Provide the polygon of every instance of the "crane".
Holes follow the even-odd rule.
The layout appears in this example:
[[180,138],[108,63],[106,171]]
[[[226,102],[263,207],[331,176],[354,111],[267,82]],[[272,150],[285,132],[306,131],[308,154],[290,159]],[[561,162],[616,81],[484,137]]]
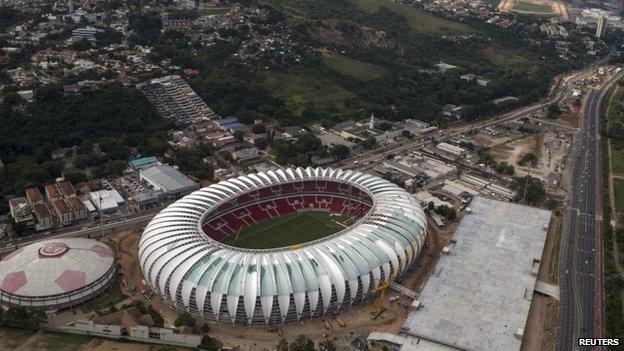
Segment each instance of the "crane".
[[385,299],[385,294],[388,288],[390,287],[391,281],[388,281],[381,283],[374,289],[372,291],[373,294],[378,294],[378,298],[371,310],[371,315],[375,315],[375,319],[385,309],[384,305]]

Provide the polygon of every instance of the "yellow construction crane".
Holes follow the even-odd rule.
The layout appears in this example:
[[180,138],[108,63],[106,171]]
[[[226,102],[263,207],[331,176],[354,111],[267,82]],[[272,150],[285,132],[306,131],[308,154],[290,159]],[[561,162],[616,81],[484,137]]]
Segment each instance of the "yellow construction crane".
[[385,294],[387,290],[390,286],[390,281],[379,284],[372,292],[374,294],[378,294],[378,297],[371,310],[371,314],[377,315],[381,313],[385,308],[384,306],[385,298]]

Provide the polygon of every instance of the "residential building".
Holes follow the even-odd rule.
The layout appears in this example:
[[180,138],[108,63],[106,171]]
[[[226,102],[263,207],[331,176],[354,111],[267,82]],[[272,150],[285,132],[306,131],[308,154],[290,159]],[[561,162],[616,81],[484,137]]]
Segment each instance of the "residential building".
[[80,220],[85,219],[87,218],[89,214],[87,209],[85,205],[82,200],[79,197],[75,196],[67,199],[67,203],[68,203],[71,209],[73,214],[74,220]]
[[33,187],[25,189],[26,196],[27,202],[32,206],[35,204],[44,202],[43,201],[43,197],[40,191],[37,187]]
[[56,184],[49,184],[44,186],[46,197],[51,203],[58,199],[62,198],[62,195],[58,188]]
[[36,203],[32,206],[34,214],[36,219],[36,223],[35,227],[37,231],[46,230],[52,228],[54,223],[52,214],[45,203],[41,202],[40,203]]
[[67,198],[76,196],[76,192],[75,189],[71,183],[67,181],[57,183],[57,187],[60,192],[63,196],[63,197]]
[[59,221],[59,224],[63,226],[71,223],[74,219],[73,212],[67,203],[64,199],[57,199],[52,202],[52,206],[55,213]]
[[18,197],[9,200],[9,206],[11,215],[13,219],[16,223],[22,223],[28,225],[34,225],[34,218],[31,212],[31,208],[26,198],[22,197]]

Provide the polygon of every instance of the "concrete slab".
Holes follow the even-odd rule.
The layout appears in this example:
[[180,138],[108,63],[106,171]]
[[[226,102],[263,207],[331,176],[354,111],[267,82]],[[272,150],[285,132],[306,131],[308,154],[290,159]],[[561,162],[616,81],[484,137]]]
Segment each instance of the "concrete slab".
[[456,242],[448,254],[441,257],[435,270],[440,272],[430,278],[419,298],[422,304],[421,308],[409,314],[402,328],[408,334],[459,350],[520,350],[521,339],[515,335],[516,331],[525,327],[536,282],[536,278],[532,271],[541,258],[551,213],[545,210],[479,197],[475,197],[470,205],[471,209],[462,220],[452,239]]

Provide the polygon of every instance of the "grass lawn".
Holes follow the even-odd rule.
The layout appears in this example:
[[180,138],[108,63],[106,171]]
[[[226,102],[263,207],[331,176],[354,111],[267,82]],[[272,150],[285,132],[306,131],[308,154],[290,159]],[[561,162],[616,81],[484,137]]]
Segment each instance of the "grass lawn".
[[334,55],[325,59],[324,60],[325,64],[333,70],[338,72],[364,81],[377,79],[381,78],[387,74],[387,71],[383,68],[379,66],[340,55]]
[[18,347],[24,344],[29,338],[35,334],[35,332],[31,330],[22,329],[9,327],[0,327],[0,350],[10,350]]
[[612,158],[611,170],[613,174],[618,175],[624,175],[624,150],[616,148],[612,142],[612,148],[611,152]]
[[619,213],[624,213],[624,180],[622,179],[614,179],[615,202],[616,207],[616,211]]
[[83,304],[79,305],[77,308],[85,312],[88,311],[98,310],[110,307],[126,299],[126,296],[122,293],[120,285],[120,279],[116,277],[108,289],[94,299],[88,301]]
[[59,351],[67,351],[82,350],[84,345],[90,342],[94,337],[84,335],[70,334],[59,333],[53,332],[45,332],[43,339],[37,343],[38,349],[50,350]]
[[277,74],[267,74],[264,79],[264,83],[268,89],[274,92],[276,96],[284,99],[289,106],[294,112],[296,116],[301,116],[308,105],[316,110],[329,112],[342,111],[347,109],[345,103],[347,100],[355,97],[355,95],[330,81],[311,77],[306,77],[294,74]]
[[344,222],[346,218],[338,216],[332,216],[327,212],[316,211],[292,214],[273,219],[267,220],[247,227],[242,230],[238,236],[238,239],[234,245],[235,236],[230,237],[224,243],[230,245],[245,248],[256,249],[281,247],[299,244],[315,240],[337,232],[346,227],[336,222]]
[[413,7],[407,5],[403,5],[389,0],[349,0],[357,5],[363,10],[369,13],[376,13],[380,7],[383,6],[405,18],[413,29],[420,32],[432,32],[436,33],[447,32],[476,32],[477,30],[467,25],[451,21],[433,16]]
[[545,3],[537,3],[525,1],[518,1],[513,5],[512,11],[542,15],[554,15],[552,8],[549,4]]

